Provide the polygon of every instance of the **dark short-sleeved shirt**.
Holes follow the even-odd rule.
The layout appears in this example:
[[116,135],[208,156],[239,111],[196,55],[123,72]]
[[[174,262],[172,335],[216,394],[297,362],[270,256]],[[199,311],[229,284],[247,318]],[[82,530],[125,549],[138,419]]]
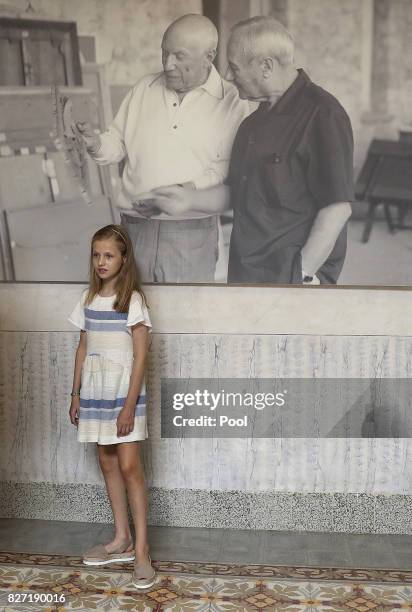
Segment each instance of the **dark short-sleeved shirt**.
[[[230,244],[228,276],[228,283],[302,283],[301,250],[307,240],[314,220],[319,210],[333,203],[354,201],[353,170],[353,135],[349,117],[336,98],[312,82],[303,70],[299,70],[297,78],[273,107],[268,109],[263,104],[241,124],[234,142],[227,182],[230,187],[234,218]],[[322,283],[336,283],[343,264],[346,251],[346,224],[341,232],[329,257],[317,273]]]

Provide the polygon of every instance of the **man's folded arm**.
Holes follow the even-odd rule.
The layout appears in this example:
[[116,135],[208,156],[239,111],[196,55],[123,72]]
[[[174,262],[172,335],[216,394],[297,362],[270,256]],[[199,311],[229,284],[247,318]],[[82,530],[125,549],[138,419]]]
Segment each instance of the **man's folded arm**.
[[229,160],[225,159],[214,163],[208,168],[205,171],[202,175],[194,179],[193,182],[195,189],[200,190],[205,190],[213,187],[222,184],[226,177],[228,169]]
[[167,214],[175,216],[192,211],[199,212],[212,215],[221,213],[230,207],[230,191],[228,186],[224,184],[220,184],[207,189],[196,190],[186,189],[179,186],[172,186],[160,188],[153,190],[151,194],[154,200],[154,205]]
[[230,190],[228,186],[222,183],[208,189],[205,189],[194,192],[194,210],[200,212],[216,214],[223,212],[230,208]]

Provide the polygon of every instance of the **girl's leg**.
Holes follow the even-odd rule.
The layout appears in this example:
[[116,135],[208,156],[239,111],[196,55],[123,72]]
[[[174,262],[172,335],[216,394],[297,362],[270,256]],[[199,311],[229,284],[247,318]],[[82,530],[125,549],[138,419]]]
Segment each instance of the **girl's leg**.
[[113,540],[105,546],[107,553],[129,551],[133,549],[133,539],[131,535],[128,519],[126,488],[120,468],[116,447],[118,445],[98,445],[99,463],[104,477],[109,498],[113,513],[115,525],[115,536]]
[[140,447],[139,442],[126,442],[117,444],[117,450],[119,462],[119,466],[127,489],[128,497],[134,523],[136,535],[136,562],[141,563],[147,560],[149,549],[147,538],[147,493],[143,467],[140,456]]

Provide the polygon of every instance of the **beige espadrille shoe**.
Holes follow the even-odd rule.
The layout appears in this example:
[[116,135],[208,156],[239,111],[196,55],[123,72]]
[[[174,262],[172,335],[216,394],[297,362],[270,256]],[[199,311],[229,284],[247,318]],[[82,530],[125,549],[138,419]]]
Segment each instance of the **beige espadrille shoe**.
[[147,560],[140,564],[135,561],[132,579],[133,586],[138,589],[146,589],[151,587],[155,583],[156,577],[156,573],[154,569],[151,564],[151,559],[149,555]]
[[135,557],[135,553],[134,550],[123,552],[108,553],[106,550],[104,545],[97,545],[86,552],[83,556],[83,563],[86,565],[98,566],[107,565],[113,563],[125,562],[134,561]]

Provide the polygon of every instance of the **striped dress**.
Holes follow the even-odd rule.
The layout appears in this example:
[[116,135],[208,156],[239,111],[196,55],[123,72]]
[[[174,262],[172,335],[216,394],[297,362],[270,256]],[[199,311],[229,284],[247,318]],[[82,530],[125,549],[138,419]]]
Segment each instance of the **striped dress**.
[[133,431],[126,436],[117,437],[117,418],[127,396],[133,361],[133,348],[131,326],[142,321],[151,330],[151,323],[146,307],[137,291],[133,292],[128,313],[118,313],[112,308],[116,296],[104,297],[97,295],[89,305],[85,306],[84,302],[88,291],[85,291],[69,318],[70,323],[87,332],[87,354],[83,365],[80,395],[80,409],[78,429],[78,442],[96,442],[103,445],[147,439],[146,406],[146,394],[144,381],[136,405]]

